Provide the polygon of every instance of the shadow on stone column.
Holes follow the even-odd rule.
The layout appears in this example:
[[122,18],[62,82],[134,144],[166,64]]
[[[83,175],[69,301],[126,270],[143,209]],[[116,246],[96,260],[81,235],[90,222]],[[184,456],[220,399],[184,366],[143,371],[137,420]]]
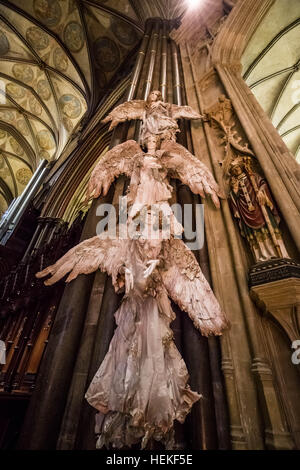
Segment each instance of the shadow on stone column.
[[[38,376],[36,387],[30,402],[18,445],[18,449],[55,449],[69,388],[70,383],[80,341],[87,307],[94,278],[94,274],[82,275],[66,286],[62,299],[59,306]],[[81,237],[81,241],[95,235],[95,229],[98,219],[95,212],[100,202],[106,203],[111,201],[114,191],[114,184],[105,198],[93,201]]]
[[[95,336],[94,346],[89,371],[87,383],[89,385],[101,364],[107,352],[116,326],[115,322],[114,315],[120,304],[122,296],[116,294],[110,277],[107,277],[97,328]],[[83,402],[77,436],[76,449],[93,450],[95,449],[95,416],[97,412],[84,398]]]

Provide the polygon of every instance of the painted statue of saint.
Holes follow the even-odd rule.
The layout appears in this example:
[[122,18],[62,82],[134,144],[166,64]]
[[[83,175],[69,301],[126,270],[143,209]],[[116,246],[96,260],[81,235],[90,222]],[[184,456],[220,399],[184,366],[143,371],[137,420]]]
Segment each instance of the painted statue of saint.
[[266,180],[257,173],[252,171],[251,167],[248,163],[248,158],[239,157],[232,161],[229,169],[231,190],[229,201],[233,215],[239,221],[239,225],[242,236],[246,239],[250,247],[256,262],[263,261],[272,258],[285,257],[289,258],[279,228],[280,218],[268,186]]

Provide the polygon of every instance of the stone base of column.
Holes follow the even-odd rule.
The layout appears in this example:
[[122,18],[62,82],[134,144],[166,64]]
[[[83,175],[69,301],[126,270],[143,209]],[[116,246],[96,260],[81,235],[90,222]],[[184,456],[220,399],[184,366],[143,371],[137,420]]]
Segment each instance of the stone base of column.
[[275,432],[272,430],[266,430],[265,433],[266,445],[269,450],[295,450],[295,447],[291,438],[291,437],[290,433],[286,432]]

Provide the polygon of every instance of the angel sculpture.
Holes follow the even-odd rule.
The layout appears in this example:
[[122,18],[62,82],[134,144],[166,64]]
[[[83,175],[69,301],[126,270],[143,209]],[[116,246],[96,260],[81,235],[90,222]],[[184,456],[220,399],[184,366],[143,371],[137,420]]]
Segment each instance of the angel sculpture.
[[207,167],[197,158],[181,145],[175,142],[166,141],[162,150],[157,151],[153,154],[145,154],[134,140],[129,140],[108,151],[95,167],[91,174],[86,195],[86,200],[99,197],[101,194],[106,195],[114,179],[122,174],[131,178],[127,196],[129,204],[135,202],[136,206],[148,205],[170,199],[173,188],[169,183],[168,178],[177,178],[190,187],[193,192],[205,198],[206,194],[210,195],[215,206],[220,207],[219,198],[224,198],[219,187]]
[[[183,311],[187,312],[197,329],[204,335],[220,335],[228,325],[224,315],[194,256],[181,239],[176,238],[184,230],[175,217],[168,202],[171,196],[172,188],[168,180],[172,176],[188,185],[193,192],[202,196],[209,193],[215,205],[219,208],[220,189],[206,166],[182,146],[176,143],[177,117],[200,118],[190,107],[180,107],[159,101],[160,92],[152,92],[147,101],[133,101],[119,106],[111,112],[106,120],[112,120],[112,127],[127,119],[143,119],[142,142],[147,145],[148,153],[143,152],[137,142],[130,140],[113,148],[101,159],[92,172],[88,186],[87,199],[94,198],[107,193],[114,179],[123,173],[131,178],[127,196],[129,208],[128,226],[138,218],[143,211],[152,213],[151,205],[156,205],[170,221],[169,238],[165,237],[162,218],[155,224],[152,217],[148,218],[145,225],[151,231],[137,230],[134,237],[120,238],[119,234],[114,238],[107,232],[84,241],[69,251],[53,265],[36,274],[40,277],[52,275],[44,284],[51,285],[70,273],[65,282],[69,282],[80,274],[87,274],[100,269],[111,275],[115,291],[126,290],[120,307],[115,314],[117,326],[108,351],[86,394],[88,402],[97,409],[102,419],[101,431],[97,446],[129,447],[141,441],[143,449],[151,438],[160,441],[171,449],[173,445],[173,424],[175,419],[183,422],[193,403],[201,397],[188,387],[188,373],[184,362],[174,344],[170,324],[175,318],[169,299],[177,303]],[[159,235],[152,236],[154,226],[158,227]]]
[[116,146],[105,155],[94,168],[89,181],[86,200],[99,197],[101,193],[106,194],[114,179],[122,173],[131,178],[128,200],[135,200],[135,204],[149,204],[170,198],[172,189],[167,178],[178,178],[196,194],[200,194],[204,198],[206,193],[210,195],[216,207],[220,207],[219,198],[223,197],[217,184],[207,167],[184,147],[176,142],[176,134],[179,130],[176,120],[180,118],[193,119],[202,119],[201,115],[197,113],[189,106],[179,106],[161,101],[161,92],[152,90],[147,100],[133,100],[117,106],[102,122],[111,122],[110,128],[115,127],[118,123],[134,119],[143,119],[141,144],[147,147],[147,153],[143,152],[140,146],[132,139]]
[[179,106],[174,104],[164,103],[160,91],[152,91],[146,100],[133,100],[123,103],[115,108],[103,121],[105,123],[111,121],[110,129],[114,128],[121,122],[128,120],[133,120],[137,119],[142,120],[141,137],[141,145],[147,147],[149,153],[155,153],[165,141],[176,142],[176,134],[180,131],[176,120],[181,118],[190,119],[202,119],[202,116],[194,111],[190,106]]
[[[52,274],[52,277],[44,283],[50,286],[70,272],[66,282],[70,282],[80,274],[87,274],[100,269],[111,275],[114,287],[117,292],[125,287],[125,294],[120,308],[116,311],[115,316],[117,326],[108,351],[86,394],[87,401],[97,409],[102,420],[102,429],[97,444],[97,448],[112,446],[116,448],[129,447],[141,441],[143,449],[151,438],[163,442],[168,449],[173,448],[173,423],[175,419],[182,423],[194,403],[201,397],[188,386],[188,370],[173,341],[173,335],[170,324],[175,318],[169,298],[178,304],[183,311],[187,312],[196,327],[206,336],[212,334],[219,335],[226,326],[226,319],[193,254],[185,245],[183,241],[174,237],[178,228],[177,224],[168,241],[163,238],[160,225],[160,236],[150,239],[142,231],[139,238],[122,240],[107,238],[106,232],[85,241],[73,248],[54,264],[36,275],[40,278]],[[151,216],[145,224],[152,227]]]

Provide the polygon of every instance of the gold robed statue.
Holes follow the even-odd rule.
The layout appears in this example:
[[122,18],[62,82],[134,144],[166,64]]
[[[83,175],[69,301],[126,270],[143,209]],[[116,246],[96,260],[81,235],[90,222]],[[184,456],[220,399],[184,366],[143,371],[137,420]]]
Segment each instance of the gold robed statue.
[[232,161],[229,168],[230,180],[230,188],[229,201],[233,215],[238,220],[241,233],[248,243],[256,262],[265,261],[272,258],[289,258],[279,228],[280,217],[265,179],[252,169],[252,158],[239,156]]

